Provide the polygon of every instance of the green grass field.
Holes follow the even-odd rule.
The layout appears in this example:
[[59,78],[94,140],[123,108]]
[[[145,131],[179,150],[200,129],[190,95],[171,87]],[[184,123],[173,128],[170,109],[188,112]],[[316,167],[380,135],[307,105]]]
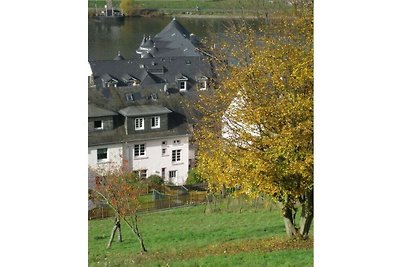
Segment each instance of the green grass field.
[[126,226],[122,224],[123,243],[114,242],[111,249],[106,249],[107,242],[113,225],[113,220],[109,219],[89,221],[89,266],[240,266],[244,265],[255,266],[313,266],[313,242],[312,237],[307,240],[291,240],[286,238],[283,222],[277,209],[273,207],[245,208],[241,211],[233,205],[227,208],[221,204],[220,209],[211,213],[205,212],[205,205],[150,213],[144,213],[140,215],[140,226],[148,252],[141,256],[138,241],[128,230]]
[[[141,9],[176,10],[180,10],[195,11],[197,6],[200,10],[209,11],[220,11],[236,9],[240,9],[254,10],[262,8],[275,9],[287,8],[288,7],[277,1],[271,3],[270,1],[266,0],[262,1],[258,0],[257,1],[253,0],[221,0],[217,1],[213,0],[134,0],[134,3],[138,5]],[[103,8],[106,3],[106,0],[89,0],[88,3],[89,8],[94,8],[96,4],[98,8]],[[113,7],[119,7],[120,1],[113,1]]]

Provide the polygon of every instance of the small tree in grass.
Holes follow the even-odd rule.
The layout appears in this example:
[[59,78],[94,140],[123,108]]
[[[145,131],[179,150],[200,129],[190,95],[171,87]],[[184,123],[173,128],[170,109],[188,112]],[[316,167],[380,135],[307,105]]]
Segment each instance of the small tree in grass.
[[140,244],[142,253],[147,251],[145,247],[142,235],[138,227],[138,220],[137,211],[140,205],[138,198],[143,189],[143,183],[138,176],[123,166],[118,168],[109,168],[106,170],[99,170],[98,172],[101,177],[96,184],[96,188],[94,191],[115,213],[115,223],[109,240],[108,247],[111,247],[116,231],[119,233],[119,241],[122,242],[121,226],[120,222],[123,221],[137,238]]

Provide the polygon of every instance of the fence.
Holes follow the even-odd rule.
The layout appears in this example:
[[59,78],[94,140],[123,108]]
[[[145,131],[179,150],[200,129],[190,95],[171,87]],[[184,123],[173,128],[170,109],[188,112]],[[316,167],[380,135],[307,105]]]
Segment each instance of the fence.
[[[207,192],[205,191],[187,191],[185,192],[179,189],[175,190],[172,188],[168,187],[168,194],[164,194],[154,189],[152,195],[153,196],[151,201],[143,201],[140,206],[138,210],[140,212],[145,212],[164,209],[168,209],[176,207],[187,206],[201,204],[206,202]],[[105,205],[102,205],[93,209],[88,212],[88,220],[97,219],[101,219],[114,216],[115,215],[112,209]]]

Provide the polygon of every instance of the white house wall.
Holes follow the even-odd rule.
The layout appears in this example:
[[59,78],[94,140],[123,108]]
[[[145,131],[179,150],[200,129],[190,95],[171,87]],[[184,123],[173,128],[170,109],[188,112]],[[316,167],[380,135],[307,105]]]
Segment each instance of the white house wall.
[[[88,152],[88,163],[89,167],[95,170],[109,168],[113,167],[111,168],[119,167],[122,165],[122,161],[123,149],[122,144],[113,144],[115,145],[110,144],[110,145],[99,146],[89,147]],[[98,161],[97,158],[97,149],[99,149],[100,148],[107,148],[107,159],[105,159]]]
[[[165,176],[164,180],[179,185],[185,184],[189,167],[189,140],[187,136],[181,136],[179,137],[171,137],[163,139],[153,140],[139,141],[125,144],[124,151],[124,158],[128,160],[129,166],[132,170],[147,170],[147,177],[154,174],[162,176],[162,168],[165,168]],[[145,156],[134,157],[134,144],[145,144]],[[172,151],[181,149],[181,161],[178,163],[172,163]],[[176,178],[169,179],[169,171],[176,171]],[[162,150],[163,148],[167,149],[165,155],[162,155]],[[174,140],[180,140],[180,144],[174,144]],[[167,145],[161,145],[164,140]]]

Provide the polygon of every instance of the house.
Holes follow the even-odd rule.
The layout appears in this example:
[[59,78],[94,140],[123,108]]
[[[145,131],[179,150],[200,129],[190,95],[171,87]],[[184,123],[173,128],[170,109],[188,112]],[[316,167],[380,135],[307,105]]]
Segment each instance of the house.
[[128,106],[115,112],[98,106],[94,104],[89,104],[88,129],[88,165],[93,169],[102,169],[119,167],[125,162],[129,169],[137,173],[140,177],[144,179],[154,174],[161,176],[165,181],[178,185],[184,184],[186,180],[189,167],[189,139],[188,126],[184,117],[160,105],[146,105]]
[[212,76],[211,65],[208,57],[202,52],[201,45],[197,38],[193,33],[189,33],[174,17],[171,22],[160,32],[154,36],[144,36],[140,46],[133,52],[131,57],[125,58],[119,51],[114,59],[106,60],[94,60],[89,62],[92,72],[90,79],[90,85],[107,93],[107,90],[103,90],[111,87],[120,88],[127,88],[137,92],[145,88],[151,89],[155,93],[171,94],[180,92],[183,93],[193,91],[205,90],[209,87]]
[[133,52],[132,58],[126,58],[118,52],[117,56],[110,60],[99,60],[89,61],[91,72],[89,79],[88,154],[89,168],[96,169],[115,168],[123,164],[143,178],[147,178],[154,174],[161,176],[165,181],[178,185],[184,184],[190,167],[195,164],[195,149],[191,142],[191,136],[193,129],[194,113],[183,101],[196,99],[198,92],[209,89],[212,76],[210,59],[202,53],[201,46],[195,35],[190,33],[174,18],[161,32],[152,37],[144,36],[140,46]]

